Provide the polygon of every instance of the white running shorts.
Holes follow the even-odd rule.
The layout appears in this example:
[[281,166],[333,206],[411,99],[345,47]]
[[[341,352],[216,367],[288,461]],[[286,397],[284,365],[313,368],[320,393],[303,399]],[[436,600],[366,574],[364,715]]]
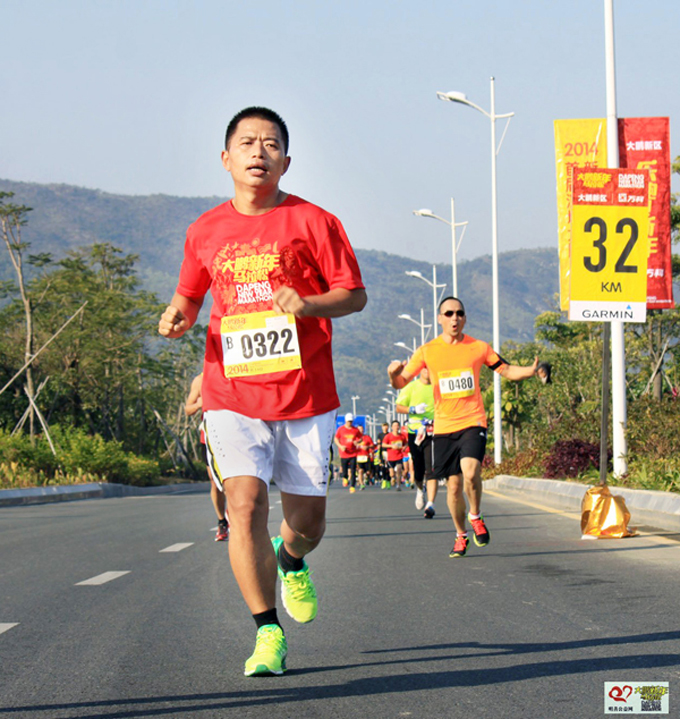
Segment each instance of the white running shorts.
[[229,410],[211,410],[204,413],[204,424],[207,454],[212,477],[218,488],[222,490],[222,482],[237,476],[252,476],[260,478],[268,486],[272,479],[281,491],[296,495],[311,496],[327,496],[331,444],[335,431],[335,410],[314,417],[290,420],[268,421],[251,418]]

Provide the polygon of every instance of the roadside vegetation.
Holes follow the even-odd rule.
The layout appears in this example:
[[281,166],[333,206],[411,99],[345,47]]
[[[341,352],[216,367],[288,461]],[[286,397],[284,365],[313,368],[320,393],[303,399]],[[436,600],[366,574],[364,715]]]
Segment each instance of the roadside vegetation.
[[[139,288],[136,257],[105,241],[74,249],[59,259],[47,253],[31,254],[29,245],[22,240],[22,229],[29,220],[31,208],[13,203],[13,193],[0,192],[0,230],[15,278],[0,285],[0,489],[98,481],[151,485],[177,477],[203,479],[196,418],[187,419],[182,409],[190,381],[202,367],[205,327],[195,326],[181,343],[167,342],[157,335],[156,324],[163,307],[155,295]],[[562,313],[547,308],[535,320],[535,342],[504,345],[502,355],[511,362],[529,365],[536,354],[553,365],[552,384],[502,382],[505,459],[499,467],[485,460],[485,477],[501,474],[598,481],[602,344],[600,324],[568,322]],[[680,316],[680,310],[650,311],[645,325],[626,324],[629,475],[612,482],[641,488],[680,492]],[[485,400],[492,421],[493,408],[491,378],[486,375]],[[671,218],[676,236],[680,222],[680,208],[674,195]],[[680,279],[680,259],[674,255],[673,275]],[[383,374],[385,359],[375,358]],[[680,158],[674,163],[674,172],[680,172]],[[494,455],[491,436],[487,454]]]

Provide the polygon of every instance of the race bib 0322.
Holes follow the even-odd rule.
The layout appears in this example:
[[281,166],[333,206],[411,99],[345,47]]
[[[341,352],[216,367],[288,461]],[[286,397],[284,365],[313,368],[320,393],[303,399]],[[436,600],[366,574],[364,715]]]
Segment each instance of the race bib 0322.
[[254,313],[223,317],[221,321],[221,335],[225,378],[242,377],[300,369],[302,364],[295,318],[292,314],[278,314],[272,311]]

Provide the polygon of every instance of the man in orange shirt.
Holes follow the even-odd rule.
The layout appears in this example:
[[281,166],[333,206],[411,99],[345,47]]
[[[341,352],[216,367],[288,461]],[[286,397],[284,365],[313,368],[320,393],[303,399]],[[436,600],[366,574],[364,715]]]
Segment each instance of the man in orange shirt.
[[454,558],[465,556],[468,540],[465,518],[466,505],[463,490],[468,499],[470,510],[468,515],[474,534],[475,545],[482,547],[490,542],[490,534],[481,514],[481,497],[482,493],[481,466],[485,451],[487,421],[480,390],[479,379],[481,367],[485,365],[507,379],[518,381],[535,376],[539,358],[529,367],[508,364],[486,343],[464,334],[466,316],[463,304],[458,298],[448,297],[440,302],[439,317],[442,334],[416,350],[409,362],[392,362],[387,369],[390,381],[394,389],[403,389],[425,366],[429,371],[434,391],[435,412],[434,427],[434,477],[448,477],[448,491],[447,502],[457,533],[454,546],[449,555]]

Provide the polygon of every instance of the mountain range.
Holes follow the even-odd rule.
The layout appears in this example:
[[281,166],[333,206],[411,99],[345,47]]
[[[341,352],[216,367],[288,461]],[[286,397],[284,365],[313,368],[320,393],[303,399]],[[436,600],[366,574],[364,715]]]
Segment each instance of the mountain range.
[[[31,244],[30,253],[49,252],[58,260],[73,248],[107,241],[126,252],[139,255],[138,274],[141,285],[164,301],[172,296],[182,258],[185,230],[201,213],[228,199],[219,197],[187,198],[162,195],[136,196],[121,195],[64,184],[37,184],[0,179],[0,191],[16,193],[11,202],[32,207],[22,238]],[[414,337],[420,345],[420,327],[397,316],[406,313],[418,321],[423,307],[425,324],[432,324],[433,300],[431,285],[405,274],[416,270],[432,282],[433,267],[426,256],[411,258],[355,247],[369,298],[368,305],[362,313],[334,321],[334,354],[337,378],[343,412],[352,410],[351,396],[360,396],[356,403],[357,414],[373,413],[378,409],[387,388],[386,366],[393,359],[406,359],[406,351],[394,345],[399,341],[411,347]],[[556,247],[499,253],[500,341],[528,342],[534,337],[533,321],[538,314],[554,307],[558,283],[558,256]],[[491,256],[487,255],[458,263],[459,294],[465,305],[468,317],[466,332],[489,343],[492,337]],[[451,265],[436,264],[437,283],[447,283],[446,293],[451,294]],[[11,279],[13,272],[7,254],[0,254],[0,279]]]

